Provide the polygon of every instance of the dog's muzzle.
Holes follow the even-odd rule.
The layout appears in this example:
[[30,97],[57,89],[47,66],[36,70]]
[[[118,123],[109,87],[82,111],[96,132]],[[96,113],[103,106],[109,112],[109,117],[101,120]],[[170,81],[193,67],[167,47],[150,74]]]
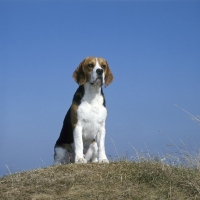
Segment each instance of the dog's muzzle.
[[91,85],[100,85],[104,84],[103,77],[103,69],[98,68],[97,70],[96,68],[95,76],[93,77],[93,81],[90,82]]

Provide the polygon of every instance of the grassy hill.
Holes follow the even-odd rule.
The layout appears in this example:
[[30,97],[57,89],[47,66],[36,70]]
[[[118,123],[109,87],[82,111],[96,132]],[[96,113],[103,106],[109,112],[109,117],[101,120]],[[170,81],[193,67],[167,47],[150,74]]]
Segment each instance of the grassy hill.
[[0,178],[0,199],[14,199],[18,200],[23,199],[30,199],[34,200],[41,199],[74,199],[78,200],[85,199],[95,199],[99,200],[104,199],[136,199],[134,200],[144,199],[148,200],[155,199],[172,199],[176,200],[189,199],[200,199],[200,171],[193,169],[189,169],[181,167],[174,167],[153,161],[137,162],[113,162],[109,164],[89,164],[79,165],[75,164],[63,165],[30,171],[14,174]]

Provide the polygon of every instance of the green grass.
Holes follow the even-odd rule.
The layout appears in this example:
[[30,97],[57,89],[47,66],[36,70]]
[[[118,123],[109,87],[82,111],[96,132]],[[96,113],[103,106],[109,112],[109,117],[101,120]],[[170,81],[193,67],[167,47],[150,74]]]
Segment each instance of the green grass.
[[133,162],[121,161],[116,162],[112,162],[109,164],[87,164],[81,165],[75,164],[63,165],[30,171],[14,174],[0,178],[0,199],[34,199],[32,200],[41,199],[104,199],[136,199],[134,200],[144,199],[148,200],[155,199],[172,199],[176,200],[189,199],[200,199],[200,173],[198,169],[194,169],[167,165],[160,162],[152,161]]

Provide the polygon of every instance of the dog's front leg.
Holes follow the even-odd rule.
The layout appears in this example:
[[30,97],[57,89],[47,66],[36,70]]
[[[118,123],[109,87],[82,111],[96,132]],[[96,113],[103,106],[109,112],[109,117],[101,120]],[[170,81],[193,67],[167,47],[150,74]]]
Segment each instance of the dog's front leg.
[[105,144],[104,146],[105,140],[105,136],[106,130],[105,132],[105,127],[102,127],[97,135],[97,141],[98,147],[99,153],[98,151],[99,157],[99,163],[109,163],[109,162],[106,156],[105,151]]
[[82,132],[82,127],[79,125],[77,125],[74,130],[73,134],[74,138],[74,142],[75,154],[75,163],[79,163],[79,164],[83,163],[87,163],[87,161],[84,157],[83,152],[83,147]]

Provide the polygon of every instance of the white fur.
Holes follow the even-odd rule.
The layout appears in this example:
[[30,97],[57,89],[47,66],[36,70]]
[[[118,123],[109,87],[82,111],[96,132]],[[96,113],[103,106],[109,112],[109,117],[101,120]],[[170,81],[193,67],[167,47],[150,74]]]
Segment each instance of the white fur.
[[55,150],[54,165],[61,164],[67,164],[68,163],[67,154],[66,155],[67,151],[68,150],[64,150],[66,149],[60,147],[56,147]]
[[[102,69],[98,62],[97,57],[96,59],[96,64],[93,69],[90,79],[90,83],[95,83],[96,79],[97,79],[97,75],[96,70],[98,69]],[[106,83],[105,82],[105,75],[103,71],[102,78],[102,84]]]
[[[101,94],[101,86],[105,81],[105,73],[102,74],[102,81],[97,81],[97,76],[96,69],[102,69],[99,64],[96,58],[96,64],[91,75],[90,83],[86,82],[84,85],[85,92],[80,104],[77,110],[77,116],[78,120],[75,128],[73,133],[74,139],[74,144],[70,144],[74,150],[75,154],[75,163],[86,163],[87,161],[103,163],[109,163],[105,153],[104,141],[105,139],[105,122],[107,115],[107,111],[103,104],[103,98]],[[62,163],[67,163],[72,160],[73,155],[64,149],[60,147],[55,147],[55,154],[54,165]],[[97,142],[91,142],[94,138]]]
[[106,160],[106,162],[108,162],[105,153],[104,141],[105,137],[105,122],[107,114],[107,110],[106,109],[103,105],[103,98],[101,94],[101,87],[97,86],[96,87],[90,84],[91,83],[86,83],[84,84],[85,90],[85,94],[78,109],[77,110],[78,121],[76,127],[74,131],[74,135],[75,155],[75,162],[77,163],[82,162],[80,163],[85,162],[83,153],[83,149],[85,145],[89,142],[91,142],[94,138],[97,140],[97,144],[99,149],[98,152],[98,156],[99,162],[105,162],[102,160]]
[[97,161],[98,153],[98,147],[96,142],[92,142],[89,147],[88,150],[85,155],[85,159],[88,161],[92,160],[90,161],[92,162],[97,162],[98,160]]
[[[75,157],[75,163],[85,163],[87,159],[84,158],[83,151],[85,144],[92,141],[94,139],[96,139],[98,147],[98,153],[94,154],[92,159],[101,163],[107,163],[109,162],[106,156],[105,151],[104,143],[105,137],[105,122],[107,115],[107,111],[103,104],[103,98],[101,94],[101,84],[93,85],[89,83],[84,84],[85,93],[77,110],[78,121],[75,129],[74,130],[74,135]],[[91,81],[89,81],[93,83],[97,80],[97,76],[96,69],[102,69],[99,64],[96,58],[96,64],[91,75]],[[102,77],[102,82],[104,83],[105,76],[103,72]]]

